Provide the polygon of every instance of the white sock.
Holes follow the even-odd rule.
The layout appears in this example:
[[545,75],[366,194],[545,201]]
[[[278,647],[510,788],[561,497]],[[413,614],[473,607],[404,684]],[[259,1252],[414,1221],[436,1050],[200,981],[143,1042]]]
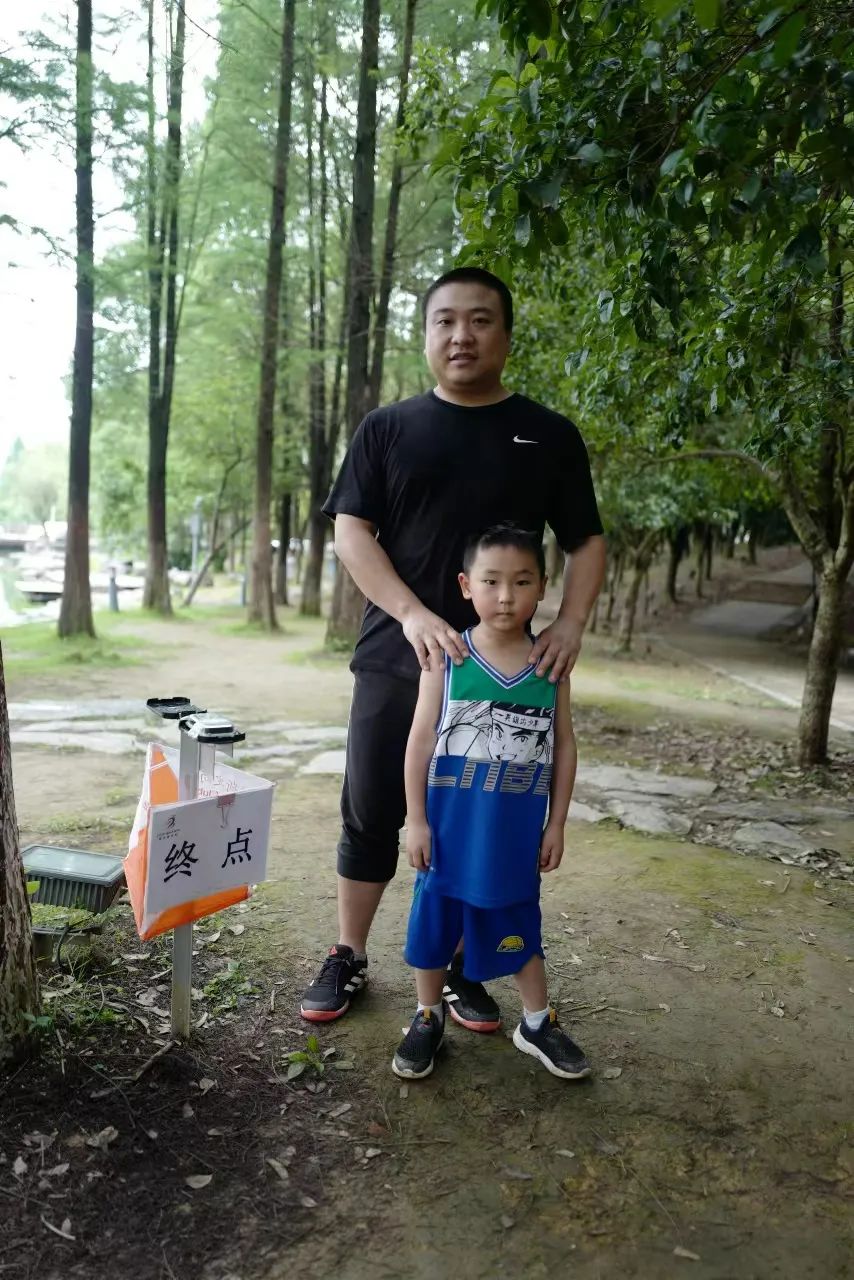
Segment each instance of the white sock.
[[531,1011],[523,1007],[523,1014],[524,1020],[529,1029],[535,1032],[538,1031],[549,1016],[550,1011],[548,1005],[546,1008],[536,1011]]
[[419,1002],[417,1007],[416,1014],[425,1010],[429,1010],[440,1022],[444,1022],[444,1009],[442,1001],[435,1005],[425,1005]]

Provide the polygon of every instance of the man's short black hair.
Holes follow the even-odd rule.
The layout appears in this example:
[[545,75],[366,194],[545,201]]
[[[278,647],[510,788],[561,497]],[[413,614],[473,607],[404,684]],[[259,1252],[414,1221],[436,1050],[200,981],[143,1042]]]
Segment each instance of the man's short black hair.
[[492,273],[482,268],[472,266],[456,268],[447,272],[433,282],[424,294],[422,301],[422,319],[425,326],[429,302],[436,291],[446,284],[458,282],[480,284],[496,292],[501,300],[505,331],[511,334],[513,326],[513,303],[511,291],[504,282]]
[[545,555],[542,542],[534,532],[522,529],[510,523],[494,525],[468,539],[463,556],[463,572],[468,575],[478,552],[497,547],[511,547],[528,552],[535,558],[541,579],[546,575]]

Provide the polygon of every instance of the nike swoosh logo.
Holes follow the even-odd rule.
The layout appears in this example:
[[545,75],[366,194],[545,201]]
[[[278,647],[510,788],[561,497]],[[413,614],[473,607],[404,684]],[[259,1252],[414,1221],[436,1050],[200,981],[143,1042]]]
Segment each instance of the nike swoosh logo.
[[519,444],[538,444],[539,441],[521,438],[517,435],[513,437],[513,442]]

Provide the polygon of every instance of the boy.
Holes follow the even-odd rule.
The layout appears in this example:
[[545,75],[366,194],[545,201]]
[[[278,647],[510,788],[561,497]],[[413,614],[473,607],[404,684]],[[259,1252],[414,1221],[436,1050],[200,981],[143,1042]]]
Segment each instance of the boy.
[[430,1075],[444,1032],[443,990],[449,965],[461,938],[465,938],[465,975],[478,982],[513,974],[523,1002],[523,1017],[512,1038],[518,1049],[539,1059],[553,1075],[575,1080],[591,1074],[584,1053],[558,1025],[555,1011],[549,1008],[540,935],[539,875],[557,868],[563,855],[565,823],[577,765],[568,683],[552,684],[527,662],[531,647],[529,625],[546,586],[543,549],[536,536],[509,524],[490,528],[467,544],[459,580],[464,597],[472,602],[480,622],[464,633],[469,656],[457,667],[447,657],[443,667],[423,672],[405,759],[408,859],[417,872],[405,951],[406,962],[415,968],[419,1008],[391,1064],[396,1075],[412,1080]]

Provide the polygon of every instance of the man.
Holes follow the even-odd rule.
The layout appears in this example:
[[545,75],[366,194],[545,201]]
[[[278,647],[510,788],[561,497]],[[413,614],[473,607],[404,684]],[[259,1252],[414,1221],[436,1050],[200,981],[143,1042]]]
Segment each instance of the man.
[[[605,547],[585,447],[576,427],[565,418],[502,386],[502,373],[509,353],[514,311],[510,291],[495,275],[475,267],[448,271],[429,288],[422,303],[426,358],[437,385],[431,392],[370,412],[355,434],[324,510],[335,522],[335,551],[369,601],[351,665],[355,677],[341,806],[343,827],[338,849],[339,939],[301,999],[301,1015],[312,1022],[330,1021],[344,1014],[367,980],[367,939],[382,893],[396,871],[399,832],[405,819],[404,754],[418,692],[419,673],[448,655],[458,665],[466,653],[461,631],[477,622],[470,603],[462,597],[457,578],[468,537],[494,524],[511,522],[541,537],[547,521],[568,557],[559,617],[532,642],[531,662],[552,681],[567,679],[579,652],[583,629],[604,577]],[[481,984],[465,979],[462,951],[450,967],[444,994],[454,1020],[476,1031],[494,1030],[501,1024],[498,1006]]]

